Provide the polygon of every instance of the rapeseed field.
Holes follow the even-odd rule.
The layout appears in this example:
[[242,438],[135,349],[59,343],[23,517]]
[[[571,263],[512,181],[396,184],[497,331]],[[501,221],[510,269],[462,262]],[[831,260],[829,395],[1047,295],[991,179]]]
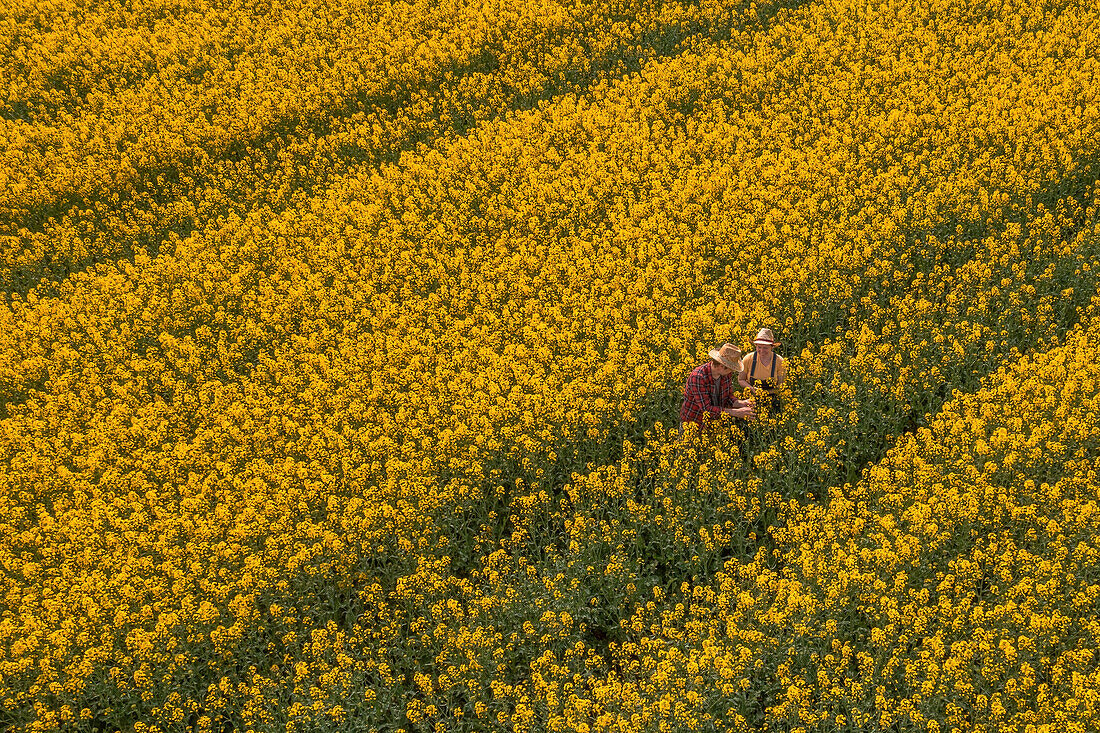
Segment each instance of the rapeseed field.
[[[1100,6],[1078,0],[776,0],[772,2],[624,0],[565,3],[283,2],[16,0],[0,17],[0,446],[0,730],[25,733],[52,731],[998,731],[1083,733],[1100,729],[1100,293]],[[765,326],[780,335],[789,370],[778,401],[752,421],[682,431],[676,420],[686,375],[724,341],[746,348]]]

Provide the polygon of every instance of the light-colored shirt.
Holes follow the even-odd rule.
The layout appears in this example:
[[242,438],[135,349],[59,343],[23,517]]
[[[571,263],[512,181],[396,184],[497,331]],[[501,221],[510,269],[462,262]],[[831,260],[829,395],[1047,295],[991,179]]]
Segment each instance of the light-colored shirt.
[[[755,373],[750,373],[755,352],[751,352],[742,357],[741,368],[741,377],[748,381],[754,378],[760,380],[770,379],[772,371],[770,360],[765,362],[758,358],[755,367]],[[773,358],[776,362],[775,367],[775,381],[777,385],[784,381],[786,372],[786,363],[783,357],[773,352]]]

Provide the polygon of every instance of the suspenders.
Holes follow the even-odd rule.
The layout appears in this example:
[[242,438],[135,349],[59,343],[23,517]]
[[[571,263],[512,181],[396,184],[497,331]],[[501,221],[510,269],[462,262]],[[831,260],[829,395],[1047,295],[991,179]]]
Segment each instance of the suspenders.
[[[775,386],[775,379],[777,359],[776,355],[773,353],[772,357],[769,381],[772,383],[765,389],[773,389]],[[755,370],[757,359],[757,355],[754,350],[750,372],[750,383],[755,384],[756,382],[763,381],[756,378],[755,375]]]

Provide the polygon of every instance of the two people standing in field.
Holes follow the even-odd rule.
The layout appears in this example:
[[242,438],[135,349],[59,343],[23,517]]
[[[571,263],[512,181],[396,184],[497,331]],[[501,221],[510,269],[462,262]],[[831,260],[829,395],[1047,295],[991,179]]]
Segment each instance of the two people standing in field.
[[[777,389],[784,381],[786,373],[785,359],[774,352],[779,343],[770,329],[764,328],[759,331],[753,342],[755,350],[744,356],[737,346],[727,343],[720,348],[709,352],[710,360],[693,370],[687,378],[680,414],[681,427],[688,422],[703,424],[709,421],[720,419],[723,414],[736,418],[751,420],[756,418],[756,402],[767,403],[766,409],[774,410],[778,405]],[[736,383],[753,394],[750,399],[743,400],[734,396],[734,374],[738,374]]]

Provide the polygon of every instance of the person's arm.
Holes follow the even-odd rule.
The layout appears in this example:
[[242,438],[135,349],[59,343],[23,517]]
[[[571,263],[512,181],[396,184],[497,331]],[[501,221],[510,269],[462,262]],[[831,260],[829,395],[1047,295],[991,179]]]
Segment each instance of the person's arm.
[[751,376],[749,372],[751,361],[747,356],[741,360],[741,369],[738,376],[738,381],[742,388],[752,388],[749,380]]
[[709,414],[714,418],[718,418],[722,412],[721,408],[710,403],[709,384],[702,377],[693,374],[689,378],[685,388],[685,403],[688,407],[689,414],[700,415],[705,412]]
[[783,384],[786,375],[787,367],[786,360],[776,355],[780,360],[777,366],[776,383],[777,386]]
[[722,412],[728,415],[735,417],[752,419],[755,415],[753,404],[751,400],[742,400],[734,397],[732,375],[728,380],[725,381],[725,386],[722,403]]

